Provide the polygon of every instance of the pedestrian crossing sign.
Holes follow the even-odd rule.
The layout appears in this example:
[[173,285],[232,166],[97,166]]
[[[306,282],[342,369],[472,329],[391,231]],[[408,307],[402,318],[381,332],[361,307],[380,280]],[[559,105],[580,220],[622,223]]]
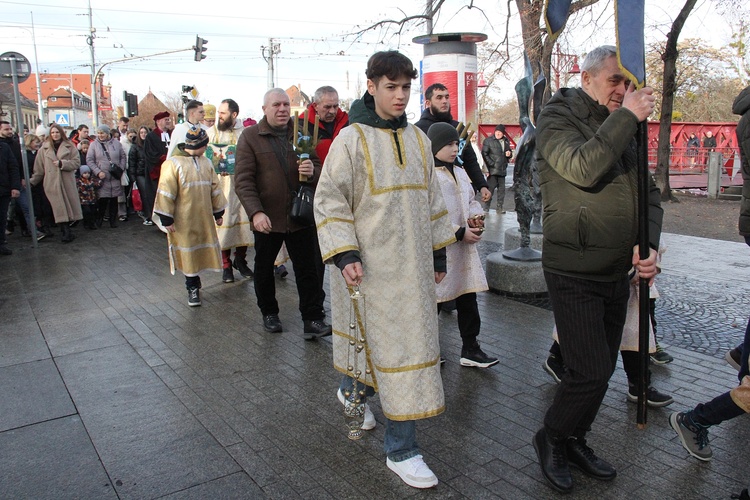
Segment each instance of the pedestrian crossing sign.
[[68,113],[56,113],[55,116],[55,123],[62,126],[70,126],[69,116]]

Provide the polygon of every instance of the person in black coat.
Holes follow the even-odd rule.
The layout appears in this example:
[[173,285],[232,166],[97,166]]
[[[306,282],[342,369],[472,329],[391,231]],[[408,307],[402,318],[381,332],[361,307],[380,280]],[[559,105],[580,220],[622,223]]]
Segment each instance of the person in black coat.
[[0,213],[3,217],[0,217],[0,255],[9,255],[13,253],[6,245],[5,231],[7,223],[6,215],[11,199],[20,197],[21,184],[18,167],[15,157],[10,147],[0,141]]
[[[9,220],[8,218],[6,229],[12,233],[13,232],[17,221],[24,236],[29,236],[28,217],[28,202],[24,195],[23,199],[19,198],[11,201]],[[21,149],[18,136],[8,121],[0,121],[0,142],[6,144],[10,149],[18,167],[20,178],[23,179],[23,166],[22,162]],[[3,218],[7,213],[8,207],[6,207],[6,212],[3,212]],[[24,185],[22,182],[21,188],[23,191]]]
[[[505,135],[505,127],[501,124],[496,126],[493,137],[489,137],[484,141],[482,149],[482,156],[489,174],[488,179],[489,190],[491,194],[497,189],[496,208],[498,213],[506,213],[503,209],[505,194],[505,180],[508,164],[512,156],[512,152],[510,142]],[[489,200],[482,204],[485,212],[489,210],[491,202],[491,196]]]
[[145,141],[150,131],[147,127],[143,126],[138,130],[138,134],[130,149],[128,156],[128,174],[130,178],[134,180],[141,196],[142,208],[142,216],[144,220],[143,224],[149,226],[154,224],[151,220],[151,215],[152,205],[146,205],[144,193],[148,188],[146,179],[147,175],[145,147]]
[[[440,122],[448,123],[455,127],[458,125],[458,121],[454,120],[451,114],[450,108],[449,93],[446,86],[440,83],[435,83],[427,88],[425,92],[425,103],[427,107],[423,112],[420,118],[414,125],[421,129],[426,134],[432,124]],[[476,154],[470,144],[462,140],[459,144],[459,155],[456,160],[456,164],[463,167],[470,179],[474,190],[481,193],[482,201],[486,203],[491,199],[491,193],[487,182],[477,160]]]
[[144,144],[145,165],[146,171],[144,189],[141,190],[141,196],[143,203],[143,207],[147,222],[151,220],[152,213],[156,195],[156,189],[159,180],[161,165],[167,158],[167,153],[171,138],[171,133],[174,127],[169,112],[165,111],[154,115],[155,128],[147,134]]

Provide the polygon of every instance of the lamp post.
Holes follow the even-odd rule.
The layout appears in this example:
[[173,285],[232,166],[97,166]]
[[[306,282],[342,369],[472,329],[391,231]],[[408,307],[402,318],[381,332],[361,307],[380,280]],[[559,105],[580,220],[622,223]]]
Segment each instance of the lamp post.
[[560,73],[569,74],[578,74],[581,72],[578,63],[578,56],[574,54],[566,54],[561,51],[559,44],[556,44],[556,50],[552,53],[551,68],[555,75],[555,90],[559,90],[560,86]]

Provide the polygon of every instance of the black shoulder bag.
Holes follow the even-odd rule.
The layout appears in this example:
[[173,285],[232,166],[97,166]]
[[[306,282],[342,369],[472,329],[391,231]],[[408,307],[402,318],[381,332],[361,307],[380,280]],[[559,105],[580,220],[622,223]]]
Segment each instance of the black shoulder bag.
[[301,225],[308,226],[315,224],[313,208],[314,194],[314,190],[311,186],[301,183],[296,193],[292,188],[289,178],[286,159],[284,155],[279,151],[275,143],[276,139],[274,137],[272,146],[284,172],[285,178],[290,190],[293,194],[292,205],[289,218]]
[[111,176],[119,180],[122,176],[124,171],[122,167],[112,162],[111,158],[105,145],[102,142],[101,145],[109,162],[110,166],[109,168],[109,172]]

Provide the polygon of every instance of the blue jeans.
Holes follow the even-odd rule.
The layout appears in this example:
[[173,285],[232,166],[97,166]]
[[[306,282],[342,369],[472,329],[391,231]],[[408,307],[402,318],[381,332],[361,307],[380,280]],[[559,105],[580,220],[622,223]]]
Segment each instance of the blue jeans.
[[[420,454],[418,445],[416,439],[416,426],[414,420],[402,421],[395,421],[387,418],[384,439],[384,449],[386,456],[394,462],[398,462],[406,460]],[[354,380],[348,376],[344,376],[340,385],[341,391],[350,390],[353,386]],[[359,383],[357,385],[357,392],[365,387],[365,395],[364,400],[374,395],[375,391],[372,387]]]
[[30,218],[29,200],[27,194],[26,189],[22,189],[20,192],[20,196],[16,199],[16,204],[20,207],[28,226],[28,231],[31,231],[33,222]]

